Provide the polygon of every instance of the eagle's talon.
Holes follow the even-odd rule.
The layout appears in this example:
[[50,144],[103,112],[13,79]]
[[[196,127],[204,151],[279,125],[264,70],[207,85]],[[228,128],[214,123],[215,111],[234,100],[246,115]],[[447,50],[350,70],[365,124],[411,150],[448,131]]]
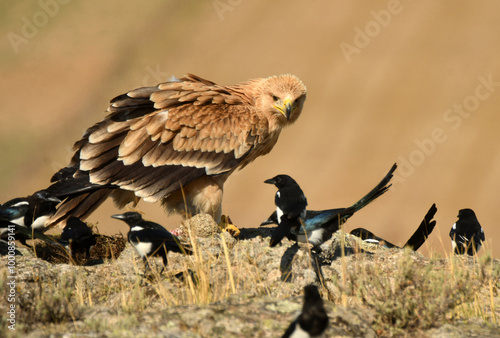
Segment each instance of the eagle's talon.
[[230,235],[234,237],[238,237],[240,235],[240,231],[232,222],[229,217],[229,216],[222,215],[220,223],[218,224],[219,228],[223,231],[227,231]]

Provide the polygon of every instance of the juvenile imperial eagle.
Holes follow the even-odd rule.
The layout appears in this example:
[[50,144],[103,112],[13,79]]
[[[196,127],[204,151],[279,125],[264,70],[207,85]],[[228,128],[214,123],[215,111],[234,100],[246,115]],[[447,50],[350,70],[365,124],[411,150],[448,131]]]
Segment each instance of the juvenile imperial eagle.
[[237,169],[241,169],[260,156],[268,154],[276,143],[282,128],[296,121],[301,113],[306,96],[306,87],[296,76],[288,74],[256,79],[230,86],[223,86],[188,73],[185,77],[154,86],[135,89],[112,99],[105,118],[88,129],[74,147],[75,153],[69,165],[55,174],[48,190],[60,198],[65,198],[50,221],[51,225],[64,222],[70,216],[84,218],[94,211],[106,198],[112,197],[118,207],[122,207],[141,198],[149,202],[161,201],[168,212],[194,215],[200,212],[211,214],[218,223],[221,219],[221,206],[224,182]]

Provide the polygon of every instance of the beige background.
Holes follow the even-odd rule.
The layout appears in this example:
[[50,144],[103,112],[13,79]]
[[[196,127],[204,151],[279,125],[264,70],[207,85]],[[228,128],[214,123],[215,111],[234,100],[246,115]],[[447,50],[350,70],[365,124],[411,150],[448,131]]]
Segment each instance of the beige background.
[[[272,153],[232,176],[226,184],[223,208],[238,226],[251,227],[258,225],[273,209],[274,188],[262,182],[279,173],[289,173],[299,182],[307,196],[311,210],[349,206],[371,189],[397,161],[401,166],[390,192],[352,218],[347,224],[347,230],[362,226],[395,243],[403,244],[412,233],[432,203],[438,204],[437,227],[422,252],[426,254],[448,254],[451,248],[448,235],[459,209],[467,207],[475,210],[487,236],[486,247],[499,259],[500,251],[492,245],[500,240],[498,218],[500,183],[500,135],[498,131],[500,100],[500,26],[498,1],[313,1],[249,1],[227,0],[198,2],[176,1],[46,1],[1,2],[0,91],[2,98],[0,121],[0,202],[44,188],[55,171],[67,163],[72,154],[70,148],[88,127],[103,118],[109,99],[130,89],[163,81],[171,74],[179,76],[190,72],[222,84],[231,84],[253,78],[282,73],[295,73],[309,88],[303,114],[296,124],[285,130]],[[99,229],[104,233],[126,232],[126,225],[110,219],[109,215],[118,212],[111,203],[106,203],[89,220],[99,223]],[[139,206],[149,218],[172,228],[178,224],[179,218],[167,218],[159,206],[141,202]],[[484,85],[489,79],[497,84]]]

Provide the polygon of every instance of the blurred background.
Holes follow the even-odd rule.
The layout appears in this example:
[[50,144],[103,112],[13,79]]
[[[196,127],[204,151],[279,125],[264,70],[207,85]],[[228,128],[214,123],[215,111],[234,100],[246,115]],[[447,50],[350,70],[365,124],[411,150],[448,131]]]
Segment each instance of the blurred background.
[[[426,255],[447,255],[452,251],[448,234],[460,208],[473,208],[483,226],[487,240],[484,247],[500,259],[500,250],[493,245],[499,241],[500,147],[499,119],[500,97],[499,21],[500,1],[440,1],[263,1],[221,0],[198,2],[151,0],[147,2],[129,1],[97,1],[41,0],[37,1],[4,1],[0,3],[0,91],[2,99],[0,118],[0,203],[46,187],[52,174],[68,163],[72,155],[71,148],[87,128],[103,118],[110,99],[131,89],[164,81],[172,75],[181,76],[188,71],[221,84],[232,84],[253,78],[285,73],[294,73],[307,85],[308,94],[302,115],[296,124],[284,130],[273,151],[232,176],[225,185],[223,209],[239,227],[255,227],[274,210],[275,187],[262,183],[266,179],[281,173],[289,174],[298,181],[308,198],[309,208],[318,210],[351,205],[375,186],[395,162],[400,165],[389,192],[350,219],[344,230],[363,227],[396,244],[404,244],[433,203],[438,204],[437,227],[420,251]],[[87,220],[97,223],[102,234],[127,233],[127,226],[108,217],[118,211],[109,200]],[[171,229],[178,226],[180,217],[167,217],[159,205],[142,202],[138,206],[149,218]]]

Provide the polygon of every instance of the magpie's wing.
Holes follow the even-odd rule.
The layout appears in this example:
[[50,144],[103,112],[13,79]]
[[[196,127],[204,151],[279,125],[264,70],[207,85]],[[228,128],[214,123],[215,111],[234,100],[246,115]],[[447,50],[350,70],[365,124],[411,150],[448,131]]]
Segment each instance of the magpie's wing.
[[4,203],[4,205],[0,207],[0,219],[10,221],[24,216],[28,210],[29,209],[29,205],[27,204],[14,207],[6,206]]
[[[159,225],[158,224],[159,228],[145,228],[144,230],[136,231],[131,232],[129,236],[133,238],[135,241],[142,242],[151,242],[155,246],[160,246],[165,245],[166,249],[170,251],[181,253],[185,252],[189,254],[191,250],[182,245],[178,237],[172,234],[167,230]],[[154,224],[156,223],[150,222]]]
[[275,210],[267,219],[260,224],[260,226],[264,226],[272,224],[278,224],[277,216],[277,212]]
[[280,189],[279,194],[277,192],[275,199],[275,203],[278,208],[282,210],[283,214],[287,217],[291,219],[299,217],[303,213],[307,206],[307,200],[300,187],[292,186],[288,186]]
[[339,208],[335,209],[331,209],[319,211],[307,210],[305,219],[303,222],[302,227],[300,227],[299,234],[304,234],[305,232],[309,232],[315,230],[319,228],[327,228],[335,232],[343,222],[340,218],[342,212],[346,208]]
[[283,238],[289,234],[293,224],[291,220],[285,217],[282,217],[280,223],[276,229],[275,229],[271,235],[270,244],[271,247],[273,247],[280,243]]
[[474,240],[476,243],[480,243],[485,240],[485,237],[483,229],[481,228],[479,232],[476,232],[474,236]]
[[480,239],[483,241],[485,241],[485,235],[483,229],[481,229],[480,235]]
[[294,320],[289,326],[283,335],[282,338],[290,338],[294,332],[296,328],[297,322],[297,320]]
[[433,204],[427,213],[419,226],[415,232],[406,243],[403,247],[408,247],[415,251],[419,249],[423,244],[429,236],[433,230],[436,224],[436,220],[432,221],[437,211],[437,208],[435,204]]
[[458,244],[460,241],[460,237],[461,237],[457,232],[457,224],[458,224],[460,220],[457,221],[457,222],[453,224],[452,229],[451,227],[450,232],[449,234],[450,238]]

